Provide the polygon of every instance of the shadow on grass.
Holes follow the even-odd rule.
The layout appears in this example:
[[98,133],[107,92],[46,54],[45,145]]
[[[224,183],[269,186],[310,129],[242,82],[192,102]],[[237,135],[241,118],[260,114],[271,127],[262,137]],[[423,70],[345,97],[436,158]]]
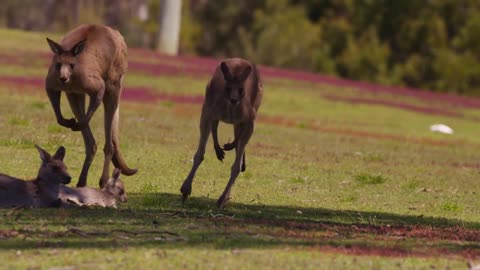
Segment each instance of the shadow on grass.
[[150,193],[148,194],[131,194],[129,203],[118,209],[41,209],[1,210],[0,237],[0,249],[79,248],[157,247],[168,248],[196,247],[220,249],[249,248],[278,248],[282,247],[352,249],[366,250],[381,255],[385,252],[398,255],[419,254],[430,254],[434,250],[451,252],[465,256],[480,256],[480,224],[472,222],[468,223],[450,219],[402,215],[374,212],[349,211],[314,208],[235,203],[231,202],[226,210],[217,210],[214,199],[193,197],[188,200],[187,205],[181,206],[180,195],[164,193]]

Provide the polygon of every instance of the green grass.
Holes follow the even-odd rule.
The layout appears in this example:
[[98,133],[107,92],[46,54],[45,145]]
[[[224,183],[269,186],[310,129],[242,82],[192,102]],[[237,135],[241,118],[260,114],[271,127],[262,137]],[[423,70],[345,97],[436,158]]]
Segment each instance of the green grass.
[[386,178],[381,175],[380,175],[360,174],[355,176],[355,180],[360,183],[366,185],[373,185],[382,184],[386,182],[387,180]]
[[[123,102],[120,119],[121,147],[129,165],[139,168],[139,174],[124,178],[130,201],[116,209],[36,209],[0,210],[0,268],[13,269],[64,267],[112,269],[124,268],[205,269],[465,269],[467,260],[460,252],[467,250],[479,258],[480,250],[478,243],[466,240],[432,239],[354,231],[358,226],[423,226],[435,229],[456,228],[480,231],[480,220],[478,172],[477,166],[480,151],[480,126],[476,121],[420,114],[381,106],[356,105],[326,100],[322,94],[352,95],[355,90],[300,83],[266,79],[264,100],[254,135],[247,148],[247,171],[239,177],[233,189],[232,200],[226,210],[218,210],[214,204],[227,182],[234,155],[228,151],[223,162],[216,160],[211,140],[207,146],[207,153],[194,181],[192,196],[185,205],[181,205],[179,188],[189,170],[198,139],[200,105],[189,105],[166,102],[144,104]],[[0,172],[26,179],[34,178],[41,160],[32,144],[37,143],[52,153],[61,144],[68,150],[65,161],[72,176],[78,177],[84,157],[83,141],[80,134],[58,126],[43,89],[28,92],[0,84]],[[160,76],[128,73],[125,85],[151,87],[162,93],[203,95],[207,79]],[[0,42],[1,50],[48,51],[44,35],[0,30],[1,34],[13,34]],[[90,171],[88,182],[93,187],[98,183],[103,162],[103,111],[99,108],[91,122],[99,150]],[[28,67],[0,64],[0,71],[8,70],[7,75],[40,77],[47,72],[43,63]],[[439,121],[453,125],[456,133],[451,136],[429,133],[428,126]],[[219,136],[221,143],[233,140],[233,129],[221,123]],[[379,256],[384,249],[397,249],[408,253],[399,257]],[[397,135],[407,140],[385,139],[360,135],[365,133]],[[409,139],[444,141],[446,145],[421,144]],[[67,102],[62,98],[65,118],[72,117]],[[361,255],[353,252],[358,249],[379,251]],[[430,254],[430,250],[443,250],[451,255]],[[478,115],[478,110],[468,110],[469,115]],[[278,120],[268,122],[267,116]]]

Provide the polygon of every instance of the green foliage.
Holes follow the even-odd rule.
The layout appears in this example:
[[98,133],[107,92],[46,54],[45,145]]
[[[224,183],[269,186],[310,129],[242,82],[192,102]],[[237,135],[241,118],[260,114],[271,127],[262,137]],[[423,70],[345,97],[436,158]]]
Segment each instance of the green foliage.
[[[296,7],[289,7],[285,1],[268,1],[267,9],[255,11],[253,30],[253,37],[244,43],[248,49],[248,45],[252,40],[251,49],[245,52],[247,57],[254,59],[258,62],[270,65],[306,69],[315,65],[318,60],[327,51],[321,45],[319,38],[320,34],[320,27],[310,22],[305,16],[303,9]],[[327,65],[325,69],[330,69]]]
[[[192,21],[196,21],[202,30],[195,30],[203,33],[203,40],[197,39],[197,53],[225,57],[242,56],[264,64],[310,70],[358,80],[365,80],[385,84],[404,85],[435,90],[471,94],[480,94],[480,54],[480,3],[474,0],[458,1],[449,0],[429,1],[369,1],[327,0],[288,0],[277,1],[264,0],[260,1],[210,1],[196,6]],[[192,31],[190,25],[185,31]]]

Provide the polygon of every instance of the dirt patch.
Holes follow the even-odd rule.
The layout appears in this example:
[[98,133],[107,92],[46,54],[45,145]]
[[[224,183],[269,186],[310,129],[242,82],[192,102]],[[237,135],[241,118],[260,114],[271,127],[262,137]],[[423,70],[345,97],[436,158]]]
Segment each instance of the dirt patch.
[[[287,230],[302,231],[329,231],[334,232],[340,235],[349,236],[368,234],[389,238],[393,238],[397,239],[402,238],[418,239],[439,240],[463,241],[474,242],[480,242],[480,230],[474,229],[468,229],[460,226],[448,227],[436,227],[421,225],[379,225],[357,224],[339,224],[333,223],[311,222],[276,220],[254,219],[242,219],[220,218],[215,218],[211,221],[226,223],[244,223],[258,225],[281,227]],[[479,250],[480,253],[480,245]]]

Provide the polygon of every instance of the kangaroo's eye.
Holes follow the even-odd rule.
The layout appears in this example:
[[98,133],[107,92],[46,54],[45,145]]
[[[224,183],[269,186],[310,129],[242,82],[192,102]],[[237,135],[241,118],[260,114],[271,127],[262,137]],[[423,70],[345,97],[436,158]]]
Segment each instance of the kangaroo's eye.
[[57,63],[56,65],[56,69],[59,70],[61,69],[62,64],[61,63]]
[[70,64],[70,68],[73,70],[75,66],[74,64]]

